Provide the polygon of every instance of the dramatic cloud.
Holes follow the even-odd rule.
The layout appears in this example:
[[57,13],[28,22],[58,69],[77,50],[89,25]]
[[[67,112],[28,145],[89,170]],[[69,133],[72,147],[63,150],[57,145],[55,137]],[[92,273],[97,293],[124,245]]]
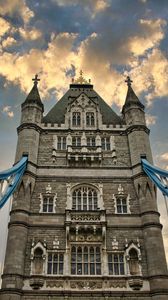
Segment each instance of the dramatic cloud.
[[2,41],[2,47],[4,48],[8,48],[16,44],[17,44],[17,40],[16,40],[12,37],[8,36],[10,37],[6,37],[8,38]]
[[34,15],[33,11],[31,11],[27,5],[25,0],[1,0],[0,9],[0,13],[2,16],[6,15],[13,16],[19,14],[22,19],[23,19],[24,23],[28,23],[30,20]]
[[146,122],[147,126],[152,125],[154,125],[156,123],[157,117],[149,114],[146,114]]
[[[52,0],[53,3],[55,3],[60,6],[71,6],[82,5],[83,7],[89,11],[90,8],[94,13],[95,14],[99,12],[104,11],[108,6],[109,8],[109,1],[105,0],[84,0],[86,1],[80,0]],[[95,16],[94,14],[93,16]]]
[[11,109],[11,106],[5,106],[4,108],[3,106],[2,112],[6,114],[9,118],[13,118],[14,117],[14,113]]
[[20,28],[19,31],[20,34],[23,39],[28,40],[33,40],[31,41],[38,39],[42,37],[42,32],[39,30],[35,28],[30,29],[30,30],[28,29]]
[[166,24],[166,21],[161,19],[153,20],[147,20],[141,19],[139,22],[141,30],[141,32],[140,36],[136,36],[130,37],[130,49],[133,54],[137,56],[142,55],[149,49],[154,47],[158,45],[160,41],[164,38],[164,28]]
[[10,23],[6,21],[6,20],[1,17],[0,18],[0,37],[1,37],[8,32],[11,26]]

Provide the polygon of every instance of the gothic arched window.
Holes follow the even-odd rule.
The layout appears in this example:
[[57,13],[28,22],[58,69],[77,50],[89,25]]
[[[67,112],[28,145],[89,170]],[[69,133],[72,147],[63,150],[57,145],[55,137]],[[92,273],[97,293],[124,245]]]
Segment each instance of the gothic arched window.
[[71,251],[71,274],[74,275],[101,275],[101,254],[100,247],[96,246],[72,246]]
[[129,267],[130,275],[138,275],[140,274],[139,263],[138,253],[137,253],[136,249],[132,248],[129,252]]
[[72,115],[72,125],[75,126],[80,126],[81,124],[81,113],[79,112],[73,112]]
[[45,196],[43,199],[43,212],[52,213],[54,209],[54,198],[51,196]]
[[75,210],[97,210],[98,204],[98,198],[97,191],[94,189],[90,187],[85,186],[83,187],[77,188],[77,189],[73,191],[72,196],[72,209]]
[[89,126],[94,126],[95,124],[94,112],[87,112],[86,115],[86,125]]
[[43,272],[43,251],[42,249],[38,247],[38,248],[35,249],[34,254],[34,273],[37,274],[42,274]]

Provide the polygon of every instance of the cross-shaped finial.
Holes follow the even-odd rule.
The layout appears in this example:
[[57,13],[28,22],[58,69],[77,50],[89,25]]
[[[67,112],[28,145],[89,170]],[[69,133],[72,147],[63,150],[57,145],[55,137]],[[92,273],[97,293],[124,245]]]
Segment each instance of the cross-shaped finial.
[[34,81],[34,85],[37,85],[39,83],[37,82],[41,80],[38,78],[38,74],[37,74],[34,76],[36,77],[31,80]]
[[130,86],[131,86],[132,81],[133,82],[128,75],[127,78],[125,81],[129,87]]

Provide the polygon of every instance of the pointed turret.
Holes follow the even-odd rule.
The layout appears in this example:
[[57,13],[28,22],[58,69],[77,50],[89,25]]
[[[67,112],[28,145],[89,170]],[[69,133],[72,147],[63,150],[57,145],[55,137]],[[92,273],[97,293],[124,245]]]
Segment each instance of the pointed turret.
[[140,101],[136,94],[135,93],[131,85],[132,81],[128,75],[127,78],[125,81],[127,83],[128,89],[125,102],[123,107],[122,109],[122,113],[124,117],[125,121],[127,125],[137,124],[141,124],[146,125],[145,119],[144,106]]
[[132,107],[130,106],[135,106],[139,107],[144,110],[144,105],[142,104],[132,88],[131,84],[132,82],[132,81],[128,75],[127,78],[125,81],[127,83],[128,89],[126,97],[125,103],[122,110],[123,113],[126,109]]
[[22,114],[21,123],[41,123],[42,115],[42,114],[44,111],[44,106],[41,100],[40,95],[38,89],[38,81],[40,81],[37,74],[36,76],[35,74],[35,78],[32,79],[34,83],[33,87],[32,88],[26,99],[22,104]]
[[42,109],[42,111],[44,111],[44,107],[39,94],[38,88],[37,84],[38,86],[38,81],[40,81],[40,79],[39,79],[37,74],[36,73],[35,78],[31,79],[34,81],[34,85],[27,97],[23,104],[22,103],[22,107],[26,104],[31,104],[33,103],[39,105]]
[[20,160],[21,156],[22,158],[23,153],[27,153],[29,161],[30,161],[36,164],[37,160],[39,141],[40,129],[41,123],[43,116],[44,107],[40,97],[37,85],[39,80],[38,75],[35,75],[35,78],[32,79],[34,83],[33,87],[27,97],[26,100],[22,103],[21,108],[22,108],[21,115],[21,123],[19,127],[18,128],[18,142],[16,154],[16,161]]

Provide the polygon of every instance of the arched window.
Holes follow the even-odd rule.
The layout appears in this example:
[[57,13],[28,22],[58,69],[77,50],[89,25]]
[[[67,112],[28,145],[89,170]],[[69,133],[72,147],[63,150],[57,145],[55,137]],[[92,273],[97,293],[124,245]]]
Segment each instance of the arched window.
[[72,209],[77,210],[97,210],[98,204],[98,199],[97,192],[95,189],[85,186],[87,187],[81,187],[73,191],[72,196]]
[[43,272],[43,251],[42,249],[38,247],[38,248],[35,249],[34,254],[34,273],[37,274],[42,274]]
[[81,113],[79,112],[73,112],[72,117],[72,125],[75,126],[80,126],[81,124]]
[[94,126],[95,124],[94,112],[87,112],[86,115],[86,125],[89,126]]
[[138,275],[140,274],[139,263],[138,255],[137,251],[133,248],[129,251],[129,267],[130,275]]
[[43,199],[43,212],[51,213],[53,212],[54,204],[54,198],[51,196],[45,196]]
[[96,246],[72,246],[71,251],[71,274],[74,275],[101,275],[101,254],[100,247]]

